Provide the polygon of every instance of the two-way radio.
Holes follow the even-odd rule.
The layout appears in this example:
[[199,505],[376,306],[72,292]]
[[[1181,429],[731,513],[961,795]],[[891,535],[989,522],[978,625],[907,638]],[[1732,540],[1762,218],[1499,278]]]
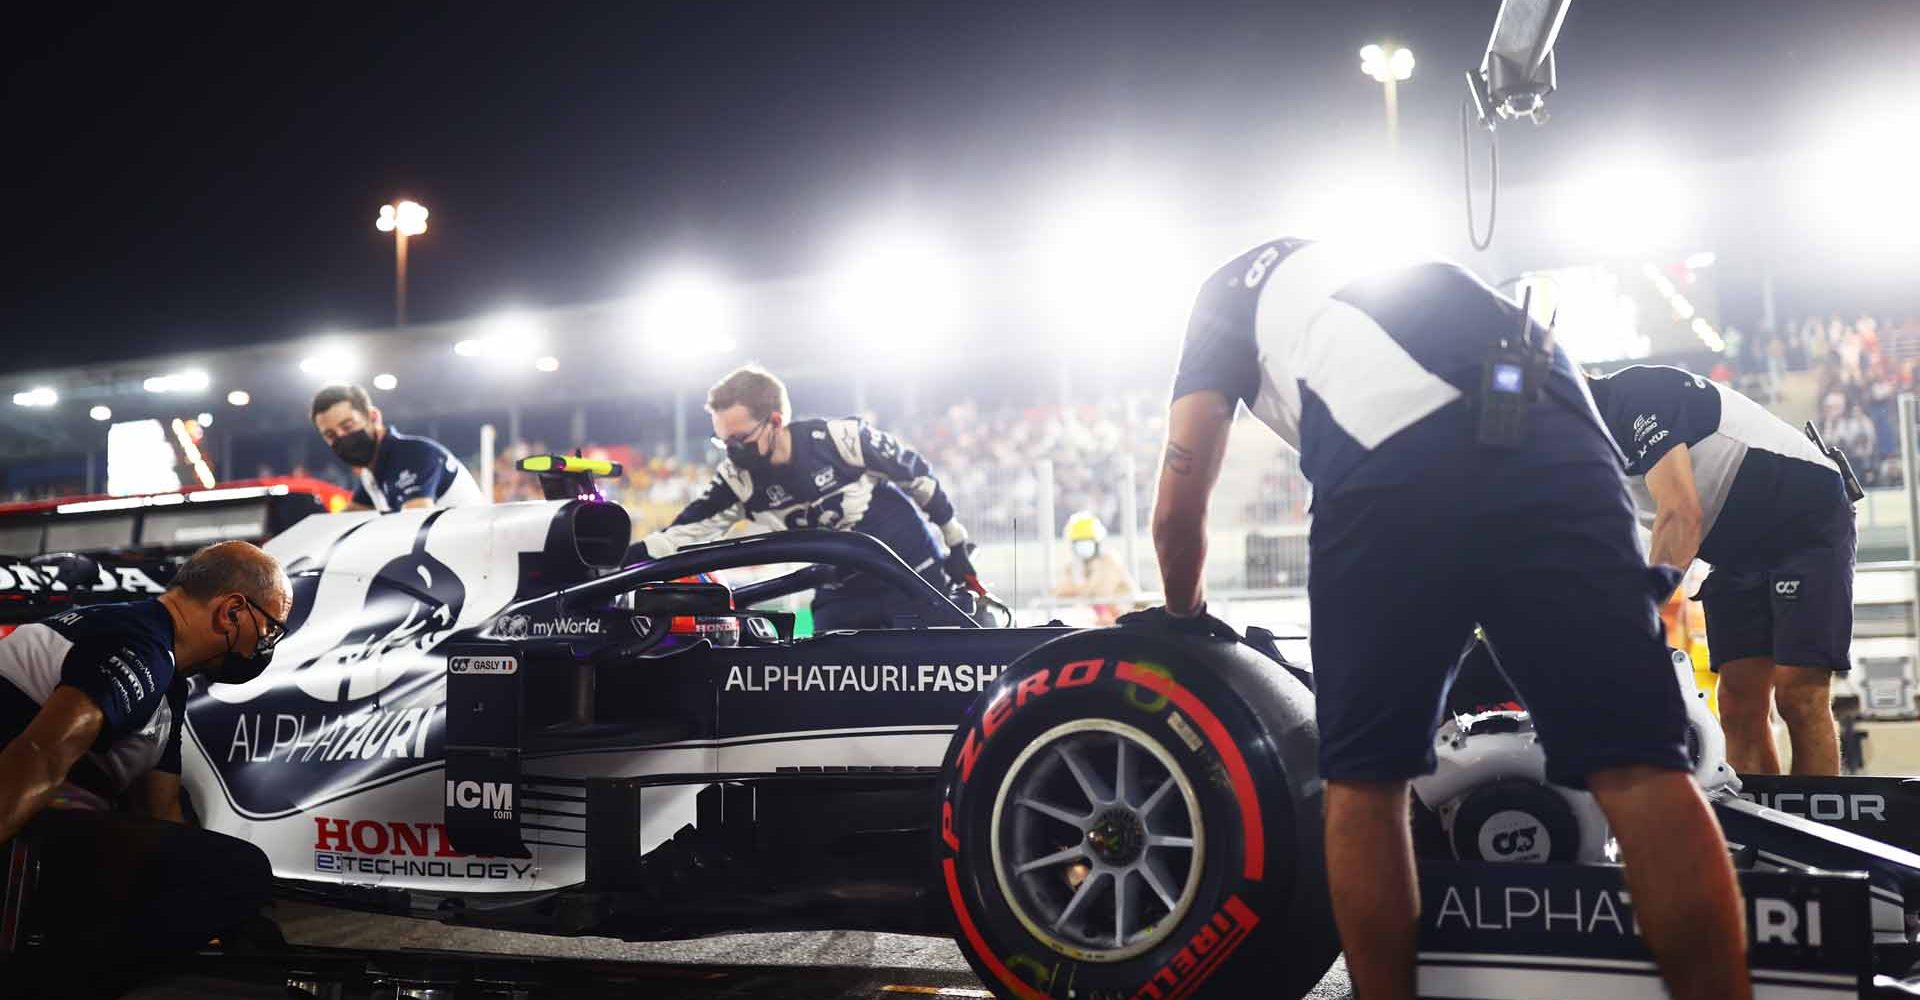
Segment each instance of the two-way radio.
[[1529,411],[1549,376],[1553,352],[1553,332],[1557,317],[1557,309],[1537,344],[1532,340],[1530,310],[1532,290],[1529,286],[1525,291],[1519,314],[1519,327],[1512,337],[1500,337],[1494,343],[1484,363],[1478,402],[1478,441],[1483,447],[1516,448],[1525,444],[1529,434]]

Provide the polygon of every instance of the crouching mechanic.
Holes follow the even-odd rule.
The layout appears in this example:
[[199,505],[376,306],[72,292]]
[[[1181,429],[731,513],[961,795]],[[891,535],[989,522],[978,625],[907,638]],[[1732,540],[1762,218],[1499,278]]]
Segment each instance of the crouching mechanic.
[[352,497],[351,509],[390,512],[405,509],[460,506],[490,502],[468,470],[446,447],[429,438],[404,435],[387,425],[379,408],[373,405],[364,387],[339,383],[321,388],[312,401],[312,421],[334,454],[352,469],[359,483]]
[[[858,419],[792,419],[787,388],[776,376],[749,365],[731,372],[710,389],[707,401],[717,444],[726,451],[711,483],[666,528],[652,533],[630,549],[629,560],[660,559],[686,546],[718,539],[738,521],[749,519],[775,530],[817,528],[857,531],[878,539],[943,593],[953,584],[978,584],[968,553],[972,548],[950,502],[925,459],[893,437]],[[901,617],[919,613],[910,601],[876,579],[856,574],[816,590],[812,608],[815,630],[893,627]],[[928,522],[941,533],[937,541]]]
[[[1358,997],[1412,999],[1419,906],[1409,825],[1408,779],[1434,769],[1433,740],[1449,676],[1476,623],[1482,623],[1535,717],[1551,780],[1593,792],[1622,846],[1638,921],[1674,998],[1750,998],[1739,893],[1723,836],[1687,769],[1684,708],[1659,634],[1655,601],[1673,588],[1673,572],[1650,570],[1641,557],[1619,458],[1571,365],[1512,304],[1457,266],[1441,262],[1386,263],[1325,244],[1283,238],[1254,248],[1208,278],[1196,303],[1175,381],[1153,529],[1168,602],[1164,626],[1212,634],[1226,627],[1205,614],[1206,513],[1239,403],[1296,448],[1314,493],[1309,589],[1322,775],[1326,781],[1326,856],[1333,907]],[[1486,404],[1482,386],[1519,391]],[[1480,418],[1515,414],[1520,425]]]
[[1626,455],[1629,483],[1642,516],[1652,531],[1650,561],[1685,568],[1697,556],[1714,567],[1696,595],[1704,604],[1711,664],[1720,675],[1718,699],[1730,764],[1741,774],[1779,774],[1781,769],[1771,730],[1770,710],[1776,702],[1789,732],[1794,775],[1834,775],[1839,773],[1839,741],[1831,706],[1831,677],[1850,668],[1856,535],[1850,495],[1838,464],[1802,433],[1736,391],[1679,369],[1661,366],[1632,366],[1588,382],[1598,410]]
[[44,986],[117,996],[148,963],[193,949],[252,920],[270,899],[271,873],[266,856],[249,842],[183,825],[180,794],[181,730],[189,676],[211,683],[244,683],[264,670],[291,607],[288,581],[274,557],[242,541],[205,548],[183,565],[167,590],[155,600],[81,607],[18,629],[0,641],[0,843],[19,836],[32,845],[42,867],[26,916],[46,937],[45,953],[29,953],[30,967],[7,972],[46,981]]

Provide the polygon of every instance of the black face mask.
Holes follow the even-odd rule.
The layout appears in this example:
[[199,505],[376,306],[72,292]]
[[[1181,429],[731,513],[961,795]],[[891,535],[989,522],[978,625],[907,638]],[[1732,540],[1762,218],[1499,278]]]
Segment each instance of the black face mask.
[[233,684],[242,684],[259,677],[270,664],[273,654],[271,650],[264,653],[249,656],[230,650],[222,655],[213,667],[208,668],[205,672],[212,683]]
[[375,457],[376,443],[369,430],[361,429],[342,435],[334,440],[330,447],[337,457],[350,466],[365,467],[369,466]]
[[732,441],[728,441],[726,447],[727,458],[737,467],[756,467],[767,463],[768,457],[761,454],[757,446],[751,443]]

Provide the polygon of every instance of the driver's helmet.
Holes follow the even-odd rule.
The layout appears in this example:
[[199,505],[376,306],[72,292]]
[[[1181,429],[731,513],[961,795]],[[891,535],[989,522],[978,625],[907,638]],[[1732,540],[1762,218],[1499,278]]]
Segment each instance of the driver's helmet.
[[1104,540],[1107,534],[1107,529],[1100,519],[1091,511],[1083,510],[1073,513],[1068,519],[1065,529],[1065,540],[1069,542],[1090,542],[1097,543]]

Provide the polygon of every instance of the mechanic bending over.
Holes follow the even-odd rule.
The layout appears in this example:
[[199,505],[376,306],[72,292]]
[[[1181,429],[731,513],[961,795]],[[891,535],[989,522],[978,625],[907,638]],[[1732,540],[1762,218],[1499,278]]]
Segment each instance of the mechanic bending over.
[[[948,498],[925,459],[892,436],[856,418],[793,420],[787,388],[779,378],[756,366],[744,366],[726,375],[710,389],[706,406],[711,415],[716,444],[726,451],[709,486],[665,528],[649,535],[630,549],[629,561],[663,558],[686,546],[718,539],[737,522],[747,518],[776,530],[818,528],[858,531],[878,539],[942,592],[977,578],[968,555],[973,547]],[[857,574],[816,590],[812,608],[815,630],[891,627],[900,617],[919,613],[909,600],[878,581]],[[928,523],[940,530],[937,540]]]
[[[211,683],[245,683],[265,669],[291,607],[289,583],[274,557],[246,542],[211,545],[187,560],[163,595],[146,601],[83,606],[20,628],[0,641],[0,842],[25,836],[41,858],[41,873],[26,916],[46,932],[45,963],[32,971],[54,983],[94,976],[83,988],[118,995],[143,964],[188,951],[254,920],[271,898],[271,871],[265,855],[251,843],[183,824],[180,787],[181,729],[190,676]],[[116,802],[129,806],[132,813],[112,811]]]
[[1674,998],[1750,998],[1740,897],[1724,838],[1687,768],[1684,707],[1660,633],[1655,602],[1673,590],[1676,574],[1644,563],[1618,456],[1571,365],[1521,309],[1457,266],[1439,261],[1400,263],[1315,242],[1282,238],[1256,247],[1209,277],[1196,303],[1177,372],[1153,530],[1169,605],[1141,617],[1177,630],[1212,633],[1226,627],[1205,613],[1206,512],[1239,403],[1300,451],[1300,466],[1315,488],[1309,585],[1331,898],[1357,996],[1370,1000],[1412,997],[1419,906],[1409,825],[1408,779],[1434,769],[1433,739],[1448,678],[1475,625],[1481,622],[1534,714],[1552,780],[1592,791],[1621,843],[1639,923]]
[[389,426],[362,386],[351,384],[333,384],[318,390],[311,405],[314,425],[335,455],[352,468],[359,482],[352,497],[351,509],[390,512],[406,509],[458,506],[490,502],[468,470],[445,446],[428,438],[404,435]]
[[1704,605],[1712,667],[1720,674],[1718,699],[1730,764],[1740,774],[1778,774],[1781,770],[1769,720],[1775,702],[1788,727],[1795,775],[1838,775],[1840,742],[1831,708],[1831,677],[1850,668],[1856,535],[1852,503],[1840,467],[1804,434],[1732,389],[1671,366],[1631,366],[1587,383],[1610,433],[1626,453],[1629,482],[1642,518],[1652,527],[1651,562],[1685,568],[1697,557],[1714,567],[1695,595]]

